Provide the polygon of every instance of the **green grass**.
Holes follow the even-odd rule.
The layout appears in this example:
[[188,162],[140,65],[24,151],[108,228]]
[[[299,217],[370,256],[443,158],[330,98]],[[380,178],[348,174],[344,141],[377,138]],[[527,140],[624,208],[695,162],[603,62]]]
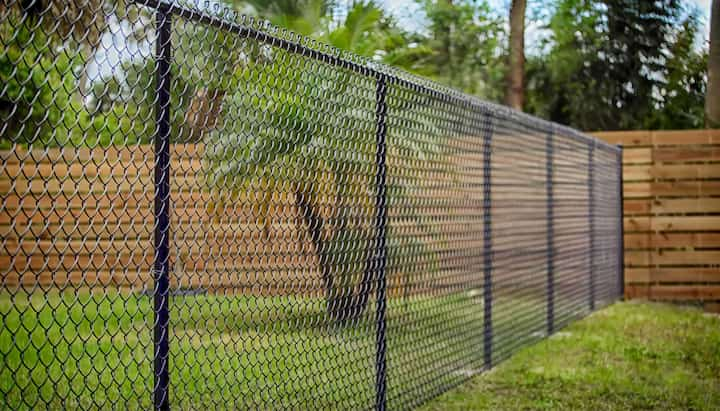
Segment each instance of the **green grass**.
[[[170,305],[171,328],[170,337],[171,405],[177,409],[204,408],[338,408],[357,409],[373,403],[375,396],[375,348],[374,301],[363,319],[352,327],[342,328],[330,325],[326,319],[324,300],[309,298],[199,295],[172,297]],[[152,299],[138,294],[47,293],[0,295],[0,409],[71,409],[76,408],[105,409],[117,406],[127,409],[149,409],[152,389]],[[439,298],[391,299],[388,306],[388,400],[393,407],[422,399],[422,386],[429,381],[456,383],[465,377],[453,371],[482,363],[482,307],[465,292]]]
[[551,338],[521,351],[494,369],[447,393],[426,405],[426,410],[700,410],[720,410],[720,317],[702,313],[697,309],[650,303],[622,303],[616,304],[566,328]]
[[[374,402],[375,350],[374,300],[361,321],[347,328],[333,326],[326,320],[324,300],[311,298],[201,295],[171,297],[170,361],[171,405],[176,409],[205,408],[360,409]],[[520,353],[489,373],[432,403],[430,409],[553,409],[558,408],[617,409],[670,408],[681,409],[715,409],[720,405],[720,322],[691,310],[656,305],[618,304],[564,330],[562,334]],[[152,386],[152,298],[137,294],[71,292],[0,295],[0,409],[105,409],[109,408],[150,409]],[[397,409],[422,404],[428,399],[482,371],[483,306],[467,292],[438,297],[389,298],[387,316],[388,408]],[[543,300],[528,296],[497,298],[494,313],[496,361],[524,346],[543,338],[545,312]],[[563,309],[557,313],[568,321],[588,311]]]

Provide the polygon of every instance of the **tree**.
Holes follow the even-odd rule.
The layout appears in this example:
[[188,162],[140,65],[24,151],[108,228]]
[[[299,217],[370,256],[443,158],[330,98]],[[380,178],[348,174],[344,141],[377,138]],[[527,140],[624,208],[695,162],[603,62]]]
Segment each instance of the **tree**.
[[710,27],[710,49],[707,68],[708,78],[708,83],[705,101],[705,126],[711,128],[720,128],[720,0],[713,0],[711,8]]
[[[683,23],[694,16],[687,16],[679,0],[641,2],[630,0],[604,0],[600,2],[585,0],[562,0],[550,22],[551,37],[549,41],[550,51],[545,61],[533,61],[528,72],[528,111],[585,130],[639,129],[661,124],[665,126],[688,124],[680,113],[666,111],[667,121],[659,121],[656,114],[665,107],[687,107],[694,99],[694,90],[704,89],[702,78],[692,74],[679,76],[678,70],[691,70],[698,66],[690,60],[698,61],[693,48],[680,45],[688,39],[681,31],[688,26]],[[685,78],[693,85],[687,98],[681,105],[673,96],[667,82],[670,75]],[[673,117],[682,118],[685,123],[674,122]]]
[[691,14],[681,21],[674,35],[674,43],[670,45],[669,51],[662,77],[657,90],[657,104],[648,118],[643,120],[643,127],[650,129],[687,129],[703,127],[703,106],[706,96],[706,68],[708,64],[708,56],[705,50],[696,48],[696,40],[700,31],[700,23],[696,14]]
[[[242,50],[246,57],[231,73],[233,87],[226,87],[225,105],[233,108],[232,116],[220,120],[219,126],[209,130],[205,139],[208,184],[219,204],[236,201],[244,193],[252,193],[257,199],[258,220],[267,223],[275,193],[282,192],[291,198],[299,214],[299,226],[305,228],[317,256],[325,293],[328,316],[339,326],[361,318],[367,307],[375,278],[375,196],[367,190],[374,187],[375,119],[366,115],[375,112],[375,100],[356,95],[367,87],[374,91],[374,80],[339,68],[319,71],[298,69],[315,62],[300,55],[251,43]],[[332,29],[322,26],[318,37],[337,47],[356,52],[366,57],[375,57],[387,41],[395,45],[393,26],[379,7],[369,3],[354,3],[343,23]],[[301,27],[308,27],[300,18],[283,18]],[[318,115],[332,106],[333,116]],[[203,35],[187,36],[190,41],[207,37]],[[349,93],[350,86],[359,88]]]
[[[125,0],[78,0],[70,2],[53,0],[14,0],[0,4],[0,43],[4,47],[0,57],[0,77],[6,86],[0,93],[0,115],[6,126],[0,129],[0,145],[21,144],[48,146],[87,146],[117,144],[132,144],[143,136],[128,131],[135,126],[127,116],[131,114],[118,108],[110,109],[111,101],[116,95],[110,98],[113,78],[106,84],[89,86],[86,65],[99,46],[101,37],[115,17],[133,22],[143,20],[145,13],[139,7],[126,7]],[[148,32],[140,30],[147,27],[140,24],[128,41],[138,41]],[[105,105],[105,110],[97,110],[86,97],[97,96]]]
[[86,50],[96,46],[105,25],[103,9],[104,0],[90,0],[68,3],[60,1],[18,0],[0,3],[0,43],[4,47],[0,57],[0,77],[4,86],[0,93],[0,116],[4,124],[0,131],[0,137],[4,145],[18,143],[53,145],[64,142],[67,138],[56,130],[62,123],[64,111],[68,110],[71,102],[70,90],[76,89],[74,84],[68,84],[74,69],[83,64],[84,54],[77,49]]
[[503,93],[502,87],[505,63],[501,57],[503,53],[502,41],[504,35],[503,20],[492,14],[489,4],[485,1],[440,1],[422,0],[421,5],[425,12],[428,22],[426,29],[407,35],[407,47],[401,49],[386,58],[387,62],[423,76],[429,77],[439,82],[492,101],[501,101]]
[[505,104],[517,110],[522,110],[524,103],[524,82],[525,60],[524,45],[526,0],[512,0],[510,15],[509,59],[507,71],[507,80],[505,99]]

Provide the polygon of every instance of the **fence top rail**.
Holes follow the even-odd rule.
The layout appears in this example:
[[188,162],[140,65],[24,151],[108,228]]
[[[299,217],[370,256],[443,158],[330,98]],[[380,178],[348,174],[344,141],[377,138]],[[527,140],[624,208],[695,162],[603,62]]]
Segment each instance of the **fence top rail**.
[[[404,71],[336,48],[271,24],[241,14],[225,6],[199,0],[187,0],[180,3],[175,0],[130,0],[135,4],[145,6],[192,21],[215,27],[264,44],[319,61],[369,77],[381,78],[390,83],[446,101],[450,101],[472,107],[498,119],[512,121],[539,132],[566,136],[589,145],[612,152],[619,152],[618,147],[569,127],[552,122],[497,104],[488,102],[425,78]],[[200,8],[199,4],[205,4],[205,8]]]

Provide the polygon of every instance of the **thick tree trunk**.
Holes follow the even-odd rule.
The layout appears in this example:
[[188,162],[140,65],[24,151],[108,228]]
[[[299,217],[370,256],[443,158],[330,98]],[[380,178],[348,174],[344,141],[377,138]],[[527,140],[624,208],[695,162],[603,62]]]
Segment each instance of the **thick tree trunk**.
[[524,33],[526,0],[512,0],[510,15],[509,64],[506,78],[507,82],[505,100],[506,105],[518,110],[522,110],[524,102],[524,65],[525,61],[524,50]]
[[708,81],[706,93],[705,110],[705,125],[709,128],[720,128],[720,0],[713,0],[711,7],[710,30],[710,47],[708,59]]

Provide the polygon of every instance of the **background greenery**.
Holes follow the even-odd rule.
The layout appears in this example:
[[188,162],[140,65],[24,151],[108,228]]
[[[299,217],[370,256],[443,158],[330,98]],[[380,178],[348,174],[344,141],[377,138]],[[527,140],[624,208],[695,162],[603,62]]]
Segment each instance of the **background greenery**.
[[[699,38],[699,11],[684,0],[640,1],[631,0],[552,0],[530,3],[530,19],[544,36],[527,51],[526,112],[584,130],[690,128],[702,126],[703,101],[706,82],[707,45]],[[153,81],[133,82],[132,70],[151,64],[153,15],[119,0],[92,0],[76,6],[49,0],[22,7],[26,2],[14,1],[0,7],[3,17],[0,29],[0,78],[5,86],[0,92],[0,116],[4,121],[0,141],[5,146],[13,142],[47,145],[90,145],[129,144],[149,141],[152,98],[147,98]],[[405,27],[372,0],[336,3],[331,0],[225,0],[221,4],[360,55],[406,69],[491,101],[502,100],[507,56],[507,11],[491,7],[486,0],[417,0],[422,15],[418,27]],[[217,56],[214,60],[195,60],[193,65],[180,65],[175,77],[191,95],[204,79],[212,78],[216,84],[203,84],[209,92],[237,90],[239,41],[223,33],[208,34],[208,28],[186,27],[186,44],[178,51],[190,53],[213,49]],[[88,68],[98,52],[138,45],[146,51],[117,64],[110,74],[88,78]],[[121,29],[125,33],[124,44],[109,44],[103,34]],[[53,17],[60,23],[50,35],[44,32]],[[201,138],[186,126],[182,140]],[[190,95],[178,104],[192,104]]]

